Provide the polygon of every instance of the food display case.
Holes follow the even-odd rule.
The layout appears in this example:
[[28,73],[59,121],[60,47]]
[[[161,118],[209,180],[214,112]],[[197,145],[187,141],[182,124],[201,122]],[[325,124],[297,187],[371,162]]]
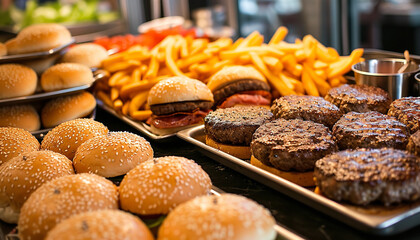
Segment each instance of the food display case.
[[[102,131],[96,139],[85,140],[83,134],[91,129],[77,130],[82,133],[57,133],[57,140],[42,144],[46,134],[54,132],[58,125],[29,132],[39,140],[41,149],[57,149],[72,160],[71,165],[78,174],[86,172],[99,174],[123,170],[114,175],[101,175],[110,181],[114,192],[124,184],[131,171],[139,166],[158,167],[159,157],[173,156],[191,159],[207,173],[212,182],[203,195],[213,196],[213,205],[221,204],[216,198],[226,193],[238,194],[252,200],[268,210],[264,216],[273,216],[270,239],[418,239],[420,232],[420,201],[404,198],[401,203],[379,197],[374,202],[361,205],[351,203],[355,199],[335,200],[319,190],[320,184],[313,176],[316,160],[305,173],[309,173],[309,185],[301,186],[286,177],[299,175],[297,169],[281,170],[265,159],[259,167],[248,157],[241,159],[218,146],[218,141],[214,147],[209,145],[209,131],[204,117],[211,111],[234,105],[252,104],[263,105],[268,117],[252,131],[274,120],[273,100],[288,95],[314,95],[312,108],[317,108],[331,90],[347,84],[360,85],[360,76],[351,70],[358,62],[394,58],[391,72],[378,73],[376,68],[364,69],[366,78],[377,73],[385,79],[398,79],[379,91],[372,101],[379,97],[387,110],[375,115],[404,126],[396,130],[399,134],[380,135],[391,145],[392,135],[405,140],[395,145],[404,153],[393,160],[406,157],[417,163],[405,165],[408,180],[396,194],[403,195],[419,189],[420,169],[420,144],[411,139],[419,125],[420,107],[420,77],[413,77],[419,70],[420,58],[416,48],[401,42],[411,53],[405,55],[386,47],[389,43],[382,39],[388,32],[371,23],[381,22],[382,28],[391,22],[383,17],[391,14],[390,6],[399,1],[271,0],[198,1],[188,0],[177,1],[166,0],[132,1],[128,0],[20,1],[2,1],[0,23],[0,43],[12,38],[17,42],[21,30],[39,23],[57,23],[67,28],[71,34],[65,43],[40,51],[0,56],[0,74],[2,64],[19,64],[56,55],[53,67],[64,63],[63,56],[82,44],[100,45],[105,54],[99,67],[87,67],[91,80],[87,83],[52,91],[37,90],[31,94],[2,99],[0,90],[0,107],[23,104],[35,104],[38,112],[42,111],[39,103],[84,92],[90,92],[96,107],[86,115],[87,121],[96,121]],[[322,141],[319,133],[288,125],[291,131],[298,131],[300,135],[288,142],[268,130],[260,149],[286,149],[291,145],[300,147],[312,141]],[[333,124],[314,123],[318,117],[309,110],[297,118],[302,122],[309,122],[307,115],[311,112],[311,122],[325,133],[333,154],[342,150],[335,135],[335,122],[346,116],[338,104],[328,100],[340,115]],[[116,208],[129,212],[145,222],[156,238],[167,213],[146,214],[123,208],[121,202]],[[171,172],[165,177],[173,184],[184,184],[188,190],[175,189],[173,193],[190,197],[198,180],[171,176]],[[404,112],[404,117],[386,115],[392,101],[403,97],[408,97],[409,113]],[[17,225],[0,221],[0,240],[18,240],[20,229]],[[358,182],[338,189],[342,197],[350,189],[357,195],[363,190],[372,188],[371,196],[375,194],[375,186],[388,184],[380,181],[366,184],[355,190]],[[241,125],[241,130],[235,131],[221,121],[218,129],[231,130],[223,136],[237,140],[255,126]],[[4,174],[0,157],[0,200],[6,197],[4,184],[24,178]],[[167,195],[160,190],[173,189],[155,179],[151,182],[157,187],[147,192],[157,198]],[[351,125],[353,132],[362,131],[368,135],[382,134],[383,126],[368,130],[356,124]],[[179,203],[169,206],[166,198],[148,202],[150,210],[161,204],[172,211]],[[366,108],[363,97],[370,94],[362,91],[355,98],[356,104],[348,104],[355,109]],[[248,220],[241,217],[240,225],[252,228],[270,218]],[[256,155],[249,149],[257,138],[252,133],[248,143],[240,146],[239,150]],[[313,152],[285,160],[298,161],[323,151],[314,146]],[[136,207],[142,205],[146,194],[135,195],[131,201]],[[102,138],[111,138],[116,135],[126,135],[106,146]],[[49,66],[36,73],[39,86]],[[67,189],[58,187],[51,192],[52,200]],[[0,203],[0,215],[10,208],[7,201]],[[89,52],[79,55],[83,60],[100,55]],[[81,151],[93,151],[92,166],[87,164],[88,155]],[[78,110],[84,108],[84,102],[67,104]],[[130,154],[137,155],[148,159],[135,163]],[[242,123],[257,116],[240,115]],[[376,171],[384,179],[393,178],[385,172]],[[80,229],[86,232],[91,228],[83,221]],[[280,158],[279,152],[267,154],[274,159]],[[360,141],[366,145],[369,139],[365,134]],[[414,3],[402,1],[405,6],[418,6]],[[90,146],[80,150],[84,141],[89,142]],[[0,154],[7,144],[0,141]],[[143,181],[137,189],[148,189]],[[123,144],[135,144],[135,151]],[[56,82],[64,81],[64,76],[58,76]],[[209,186],[208,178],[199,178]],[[222,144],[232,147],[236,144],[230,142]],[[122,193],[125,198],[134,192]],[[71,64],[86,64],[78,60]],[[41,227],[50,230],[49,223]],[[47,216],[57,211],[46,211]],[[418,198],[418,194],[412,194],[412,199]],[[6,46],[14,47],[10,40]],[[139,141],[147,146],[137,146]],[[297,110],[306,109],[302,104]],[[206,229],[214,227],[203,224]],[[347,90],[354,95],[356,90]]]

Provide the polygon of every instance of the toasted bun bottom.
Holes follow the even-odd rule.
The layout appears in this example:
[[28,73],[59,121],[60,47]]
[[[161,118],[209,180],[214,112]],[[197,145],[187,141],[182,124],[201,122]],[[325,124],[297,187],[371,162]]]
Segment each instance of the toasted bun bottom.
[[268,166],[264,164],[253,156],[251,156],[251,161],[250,163],[255,166],[265,170],[278,176],[289,181],[301,186],[306,187],[310,187],[315,185],[315,183],[313,177],[313,171],[307,172],[294,172],[282,171],[278,169]]
[[206,135],[206,144],[212,147],[220,150],[236,157],[242,159],[250,159],[251,157],[251,151],[250,146],[241,146],[229,145],[221,143],[215,141],[211,138]]
[[163,135],[167,135],[175,133],[182,130],[196,126],[202,123],[201,121],[200,123],[178,127],[170,128],[157,128],[153,125],[150,125],[150,126],[149,130],[156,135],[160,135],[159,136]]

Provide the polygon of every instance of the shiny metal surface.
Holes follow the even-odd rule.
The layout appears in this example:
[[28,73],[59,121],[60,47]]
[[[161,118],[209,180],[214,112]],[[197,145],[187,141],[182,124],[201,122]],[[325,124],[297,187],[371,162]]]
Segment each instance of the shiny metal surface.
[[408,96],[419,95],[412,90],[415,83],[414,74],[420,70],[419,65],[413,62],[410,63],[406,70],[402,73],[396,73],[406,62],[404,59],[398,59],[388,58],[386,59],[370,59],[363,62],[357,63],[352,66],[352,70],[354,71],[355,79],[356,83],[379,87],[387,91],[393,100]]

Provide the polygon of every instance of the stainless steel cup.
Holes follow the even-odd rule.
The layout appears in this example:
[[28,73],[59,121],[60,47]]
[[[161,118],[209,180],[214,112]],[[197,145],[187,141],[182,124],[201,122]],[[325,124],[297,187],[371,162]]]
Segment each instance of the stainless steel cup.
[[413,75],[420,70],[419,65],[415,63],[411,62],[403,73],[397,73],[400,68],[407,62],[403,59],[371,59],[353,65],[352,69],[355,75],[355,80],[357,84],[364,84],[379,87],[387,91],[392,99],[398,99],[407,96],[418,95],[418,93],[412,93],[416,83]]

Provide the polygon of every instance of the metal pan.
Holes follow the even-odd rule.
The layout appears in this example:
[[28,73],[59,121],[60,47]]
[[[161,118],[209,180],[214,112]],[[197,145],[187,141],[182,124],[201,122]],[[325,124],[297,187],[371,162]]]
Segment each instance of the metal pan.
[[420,202],[387,208],[376,206],[360,207],[336,202],[315,193],[310,189],[305,188],[290,182],[259,168],[252,165],[248,162],[232,156],[226,153],[205,144],[204,126],[200,126],[178,132],[177,136],[197,146],[203,153],[224,165],[233,169],[257,181],[289,196],[355,228],[378,235],[386,235],[395,234],[409,229],[420,224]]

